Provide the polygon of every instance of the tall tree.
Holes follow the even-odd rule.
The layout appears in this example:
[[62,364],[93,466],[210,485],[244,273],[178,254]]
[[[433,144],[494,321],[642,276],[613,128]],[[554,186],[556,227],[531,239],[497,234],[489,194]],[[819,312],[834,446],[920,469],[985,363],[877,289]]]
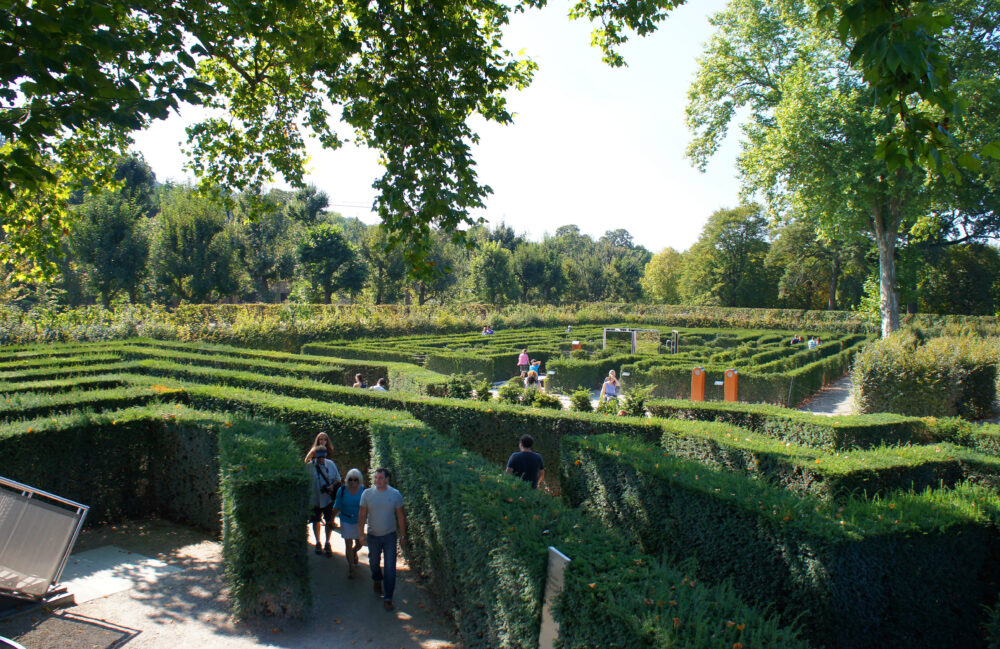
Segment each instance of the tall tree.
[[175,304],[182,302],[203,303],[215,301],[238,293],[241,285],[235,247],[235,236],[232,230],[232,221],[223,204],[196,192],[186,186],[175,186],[165,194],[153,232],[152,255],[156,279],[169,301]]
[[133,303],[137,300],[137,290],[142,282],[149,253],[149,245],[143,225],[143,220],[148,208],[135,202],[132,198],[124,198],[117,194],[105,193],[87,198],[79,208],[80,215],[76,222],[70,238],[73,256],[82,263],[88,280],[98,293],[105,308],[109,308],[116,295],[124,291]]
[[403,256],[391,244],[391,234],[385,226],[378,226],[369,229],[361,248],[361,255],[367,266],[368,271],[367,284],[374,304],[378,305],[397,301],[400,297],[407,268]]
[[664,304],[680,304],[678,285],[682,271],[683,255],[671,247],[667,247],[652,257],[645,267],[642,282],[643,291],[648,298],[654,302]]
[[473,257],[469,272],[470,286],[477,299],[490,304],[501,305],[517,298],[520,290],[513,269],[512,254],[497,242],[491,241],[485,241]]
[[767,222],[756,205],[746,205],[733,209],[716,210],[709,218],[698,240],[687,254],[679,290],[687,303],[740,307],[769,307],[775,302],[777,291],[777,278],[764,265],[769,246],[767,239]]
[[[472,113],[503,124],[511,121],[504,92],[528,83],[534,64],[516,60],[501,44],[501,31],[512,8],[494,0],[453,0],[433,4],[356,1],[330,3],[322,0],[238,2],[227,0],[129,0],[108,4],[11,0],[0,11],[0,196],[24,205],[0,213],[10,247],[42,262],[49,237],[33,240],[31,203],[40,191],[49,192],[51,208],[65,204],[65,194],[87,177],[102,185],[110,178],[114,157],[127,149],[130,132],[165,116],[184,101],[221,109],[188,129],[193,170],[209,186],[256,190],[276,175],[300,185],[304,174],[306,134],[315,135],[323,147],[334,149],[343,142],[332,128],[337,114],[353,128],[359,141],[380,151],[387,172],[374,183],[379,192],[375,207],[396,236],[409,242],[400,252],[417,260],[429,244],[429,225],[438,224],[450,230],[473,221],[468,210],[479,208],[490,189],[479,182],[470,150],[477,137],[469,125]],[[62,219],[53,218],[56,234],[62,230]]]
[[323,303],[330,305],[334,291],[343,289],[353,292],[359,291],[364,280],[364,273],[358,271],[361,265],[358,253],[346,239],[340,229],[330,224],[321,223],[305,231],[303,238],[298,245],[297,252],[305,274],[311,283],[322,291]]
[[[871,88],[851,67],[852,52],[837,41],[807,7],[783,0],[734,0],[726,11],[712,19],[718,30],[710,43],[690,93],[689,124],[696,134],[688,153],[702,166],[717,148],[737,110],[742,108],[749,117],[743,131],[744,152],[739,163],[747,191],[760,193],[774,218],[791,212],[815,214],[831,239],[839,230],[854,233],[870,230],[878,248],[879,256],[883,333],[894,331],[899,325],[895,256],[899,235],[915,225],[938,198],[928,189],[927,174],[918,167],[895,163],[886,148],[884,111],[879,108]],[[965,7],[955,11],[960,28],[944,36],[948,39],[965,39],[987,54],[996,45],[991,38],[976,38],[995,29],[991,19],[977,22]],[[952,127],[956,135],[961,135],[961,128]]]
[[841,282],[847,275],[861,282],[868,274],[864,261],[866,252],[872,248],[871,240],[850,232],[832,238],[817,230],[815,220],[805,217],[795,219],[774,229],[772,234],[773,240],[767,259],[768,266],[778,269],[781,273],[779,284],[779,296],[786,305],[804,309],[823,308],[834,310],[838,308],[838,295]]

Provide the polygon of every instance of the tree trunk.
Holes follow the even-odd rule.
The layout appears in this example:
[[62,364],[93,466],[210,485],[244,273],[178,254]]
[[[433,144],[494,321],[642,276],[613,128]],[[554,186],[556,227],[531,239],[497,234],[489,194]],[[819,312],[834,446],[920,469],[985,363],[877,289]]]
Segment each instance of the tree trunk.
[[831,270],[831,276],[828,293],[828,310],[836,310],[836,294],[838,285],[841,266],[841,261],[839,256],[835,256],[833,262],[833,266]]
[[886,208],[877,208],[873,216],[875,235],[879,253],[880,289],[880,305],[882,325],[882,336],[885,337],[898,330],[900,325],[898,296],[895,290],[896,280],[895,257],[895,251],[898,235],[897,227],[890,227],[895,224],[896,219],[890,218],[886,212]]

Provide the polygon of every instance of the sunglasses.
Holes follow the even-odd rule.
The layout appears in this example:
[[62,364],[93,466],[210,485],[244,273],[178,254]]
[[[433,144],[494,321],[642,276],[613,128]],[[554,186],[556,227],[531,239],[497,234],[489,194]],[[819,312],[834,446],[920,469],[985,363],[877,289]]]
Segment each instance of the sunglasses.
[[359,479],[355,478],[348,478],[348,482],[359,482]]

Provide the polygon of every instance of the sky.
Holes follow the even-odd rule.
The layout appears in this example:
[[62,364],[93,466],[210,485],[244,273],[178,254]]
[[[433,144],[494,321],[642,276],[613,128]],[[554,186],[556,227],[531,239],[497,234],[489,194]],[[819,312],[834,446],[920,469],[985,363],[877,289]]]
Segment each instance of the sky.
[[[683,120],[687,91],[697,70],[697,58],[711,34],[708,16],[724,8],[724,0],[697,0],[674,10],[655,33],[643,38],[633,37],[623,50],[629,67],[612,68],[601,61],[599,51],[590,45],[591,24],[567,19],[568,4],[556,2],[545,8],[514,15],[505,33],[505,47],[533,59],[539,67],[529,88],[508,93],[508,108],[514,112],[514,123],[503,127],[475,117],[471,123],[482,139],[473,149],[480,180],[494,189],[483,210],[472,214],[494,225],[503,222],[536,242],[563,225],[573,224],[596,239],[609,230],[624,228],[632,234],[635,243],[657,252],[669,246],[682,251],[694,243],[712,211],[738,205],[738,184],[735,168],[738,143],[732,134],[703,173],[693,168],[684,154],[690,135]],[[331,153],[314,144],[310,146],[310,172],[307,179],[330,197],[330,209],[370,224],[379,221],[371,209],[375,194],[370,184],[382,174],[375,151],[349,144]],[[198,118],[198,108],[184,107],[181,112],[136,135],[136,145],[161,181],[189,179],[180,148],[185,125]]]

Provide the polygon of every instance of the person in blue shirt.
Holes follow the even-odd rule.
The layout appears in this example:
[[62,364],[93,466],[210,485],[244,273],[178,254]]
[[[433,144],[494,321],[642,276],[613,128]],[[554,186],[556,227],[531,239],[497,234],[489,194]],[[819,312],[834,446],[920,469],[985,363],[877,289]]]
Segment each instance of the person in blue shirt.
[[355,574],[355,567],[359,563],[358,552],[362,547],[358,522],[358,516],[360,508],[361,496],[364,489],[363,478],[359,469],[353,468],[346,473],[346,482],[338,490],[333,507],[334,516],[339,512],[340,520],[340,531],[345,543],[345,555],[348,566],[348,578],[352,579]]

